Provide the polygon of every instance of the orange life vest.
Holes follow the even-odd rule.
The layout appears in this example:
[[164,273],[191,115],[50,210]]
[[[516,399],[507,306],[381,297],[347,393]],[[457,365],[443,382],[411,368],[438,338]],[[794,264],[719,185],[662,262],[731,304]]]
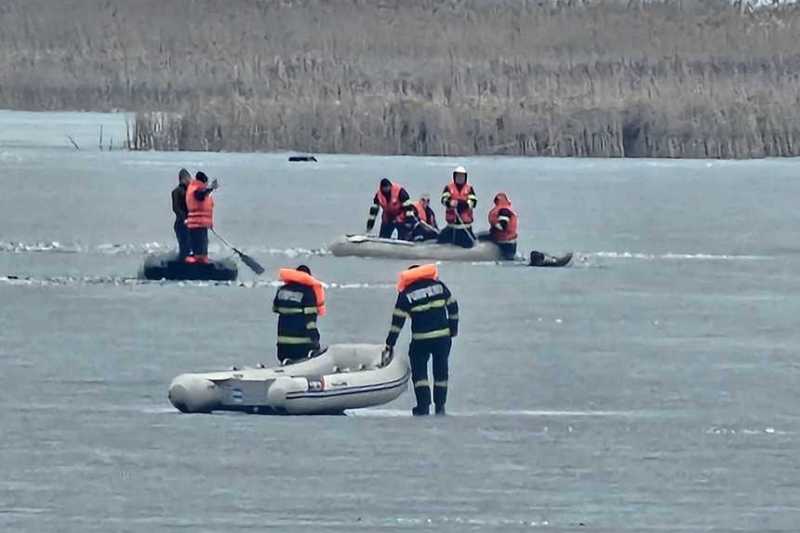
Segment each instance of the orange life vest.
[[[463,224],[468,225],[472,224],[474,218],[472,207],[466,209],[458,212],[458,217],[456,216],[457,208],[453,208],[448,205],[446,209],[445,219],[448,224],[456,226]],[[446,188],[450,194],[450,200],[468,202],[468,197],[473,188],[467,182],[459,189],[455,182],[450,182]],[[460,217],[461,221],[457,218]]]
[[194,192],[204,190],[207,186],[204,182],[195,179],[188,184],[186,194],[186,202],[188,210],[188,215],[186,224],[189,229],[210,228],[213,226],[213,215],[214,201],[210,193],[202,200],[197,200]]
[[[500,243],[507,243],[516,241],[518,235],[517,233],[518,219],[517,215],[511,207],[511,203],[508,199],[505,193],[500,193],[495,197],[496,205],[488,214],[488,218],[490,226],[490,233],[494,241]],[[505,230],[501,230],[496,227],[499,222],[500,212],[503,208],[511,212],[510,220],[507,223]]]
[[428,218],[426,206],[419,199],[414,205],[419,220],[424,223],[429,224],[430,222]]
[[427,264],[401,272],[398,279],[397,288],[398,292],[402,292],[410,285],[417,281],[429,279],[430,280],[434,280],[438,279],[438,267],[434,264]]
[[315,296],[317,312],[320,317],[325,316],[326,312],[325,295],[324,287],[321,282],[307,273],[293,269],[285,268],[279,269],[279,280],[285,283],[297,283],[312,288]]
[[379,187],[377,192],[377,196],[379,204],[382,209],[382,220],[384,223],[395,222],[402,223],[405,219],[404,208],[400,199],[400,193],[402,189],[400,185],[393,183],[391,187],[391,191],[388,200]]

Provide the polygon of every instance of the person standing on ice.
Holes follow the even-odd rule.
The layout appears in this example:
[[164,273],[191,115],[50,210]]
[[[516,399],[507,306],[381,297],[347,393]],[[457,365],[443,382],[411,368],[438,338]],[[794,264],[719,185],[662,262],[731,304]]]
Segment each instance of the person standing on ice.
[[436,415],[444,415],[448,389],[448,360],[453,338],[458,334],[459,314],[458,303],[446,285],[438,280],[438,271],[436,265],[428,264],[423,266],[413,265],[406,271],[400,273],[397,288],[399,292],[393,312],[390,330],[386,340],[386,352],[392,352],[407,318],[411,319],[411,340],[409,354],[415,396],[417,404],[412,411],[413,416],[428,416],[431,402],[431,390],[428,378],[428,360],[432,357],[433,382],[433,401]]
[[208,230],[213,227],[213,217],[214,201],[210,194],[220,186],[215,178],[208,187],[208,178],[204,172],[197,172],[194,180],[189,183],[186,192],[186,202],[188,210],[186,225],[188,229],[193,255],[186,257],[185,262],[192,264],[208,264]]
[[320,349],[320,336],[317,324],[317,318],[326,315],[325,293],[321,282],[312,277],[310,268],[304,264],[294,269],[284,268],[279,270],[279,280],[285,284],[277,290],[273,303],[273,312],[279,315],[277,335],[277,357],[281,363],[294,361],[308,357],[310,353]]
[[190,173],[185,168],[181,168],[178,175],[178,184],[172,191],[172,210],[175,215],[174,230],[178,244],[178,260],[182,261],[190,255],[191,249],[188,229],[186,223],[188,216],[188,209],[186,201],[186,194],[187,188],[192,179]]
[[441,198],[441,202],[446,208],[445,218],[447,225],[439,234],[438,243],[443,244],[454,244],[466,248],[473,248],[476,239],[472,229],[472,225],[474,217],[473,210],[477,204],[477,197],[472,186],[467,183],[467,171],[463,166],[459,166],[452,172],[452,181],[444,188]]
[[392,182],[384,177],[380,182],[378,190],[374,196],[372,205],[369,212],[369,217],[366,225],[367,233],[373,229],[378,212],[382,209],[382,217],[379,232],[379,238],[391,238],[394,231],[397,230],[399,238],[403,238],[403,227],[407,215],[413,212],[413,204],[407,191],[398,184]]

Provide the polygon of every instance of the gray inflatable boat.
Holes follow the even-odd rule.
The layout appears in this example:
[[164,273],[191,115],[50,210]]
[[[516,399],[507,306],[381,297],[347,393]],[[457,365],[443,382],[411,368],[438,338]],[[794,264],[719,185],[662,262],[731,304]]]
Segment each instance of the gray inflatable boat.
[[413,242],[362,235],[345,235],[331,243],[328,248],[334,256],[349,256],[417,260],[468,261],[499,261],[503,259],[500,249],[493,243],[489,241],[478,241],[473,248],[465,248],[450,244],[439,244],[434,241]]

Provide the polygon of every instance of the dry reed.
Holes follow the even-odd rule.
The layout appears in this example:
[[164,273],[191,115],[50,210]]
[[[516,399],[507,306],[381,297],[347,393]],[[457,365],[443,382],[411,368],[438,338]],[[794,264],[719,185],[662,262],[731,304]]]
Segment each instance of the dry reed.
[[3,0],[0,17],[0,106],[29,109],[125,109],[137,111],[132,148],[242,151],[288,149],[308,151],[438,155],[489,154],[743,158],[800,154],[800,52],[800,8],[790,5],[749,11],[718,0],[635,1],[517,0],[205,0]]

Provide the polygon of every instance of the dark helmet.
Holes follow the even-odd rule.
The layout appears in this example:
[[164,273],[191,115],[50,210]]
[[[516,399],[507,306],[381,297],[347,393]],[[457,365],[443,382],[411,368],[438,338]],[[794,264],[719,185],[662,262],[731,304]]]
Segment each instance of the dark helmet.
[[296,268],[297,271],[303,272],[309,275],[311,275],[311,271],[309,267],[305,265],[301,265]]
[[510,205],[511,203],[506,194],[502,192],[497,194],[494,198],[494,202],[497,206],[501,203]]

